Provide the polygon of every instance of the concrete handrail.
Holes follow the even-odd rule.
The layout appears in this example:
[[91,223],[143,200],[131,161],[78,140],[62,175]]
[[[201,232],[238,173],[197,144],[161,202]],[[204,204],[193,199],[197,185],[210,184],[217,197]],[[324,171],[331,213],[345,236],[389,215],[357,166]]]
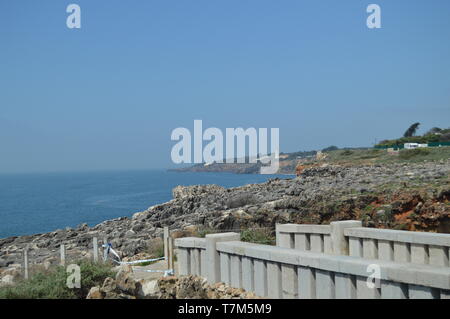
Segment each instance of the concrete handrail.
[[348,228],[357,227],[361,227],[361,221],[347,220],[349,221],[339,221],[333,222],[328,225],[293,224],[276,224],[276,245],[280,247],[289,248],[293,248],[298,250],[341,255],[348,255],[348,243],[344,235],[344,230]]
[[361,258],[403,262],[418,264],[426,264],[446,267],[450,266],[450,234],[442,234],[369,228],[362,227],[361,222],[349,220],[332,222],[328,225],[299,225],[293,224],[277,225],[276,232],[277,246],[285,248],[338,255],[348,255]]
[[[184,275],[199,275],[207,278],[210,283],[224,282],[233,287],[255,292],[257,296],[275,298],[442,298],[450,298],[450,268],[433,265],[416,265],[396,260],[384,260],[299,250],[295,249],[241,242],[238,233],[226,233],[224,234],[207,235],[205,239],[187,238],[177,239],[179,267],[179,274]],[[320,236],[334,237],[344,241],[345,228],[355,226],[354,222],[331,224],[331,234]],[[377,268],[376,276],[377,284],[374,288],[368,285],[370,277]],[[338,251],[344,251],[343,243],[333,246]]]
[[276,232],[289,233],[300,233],[321,234],[330,234],[331,230],[331,229],[330,225],[323,225],[301,224],[277,224],[276,227]]
[[366,277],[371,274],[367,270],[369,266],[375,264],[379,266],[381,270],[379,279],[384,280],[443,289],[450,289],[450,269],[428,265],[414,265],[407,263],[401,263],[389,261],[371,260],[348,256],[344,256],[328,255],[306,251],[301,251],[271,246],[255,244],[237,241],[217,243],[217,248],[219,252],[273,262],[313,268],[333,272]]
[[206,249],[206,239],[204,238],[190,237],[183,237],[185,238],[181,238],[175,239],[175,245],[178,247],[191,248]]
[[347,228],[344,232],[345,236],[352,237],[364,238],[382,240],[401,242],[408,243],[450,247],[450,234],[427,233],[423,232],[417,232],[396,230],[384,229],[380,229],[361,227],[357,227],[353,228]]

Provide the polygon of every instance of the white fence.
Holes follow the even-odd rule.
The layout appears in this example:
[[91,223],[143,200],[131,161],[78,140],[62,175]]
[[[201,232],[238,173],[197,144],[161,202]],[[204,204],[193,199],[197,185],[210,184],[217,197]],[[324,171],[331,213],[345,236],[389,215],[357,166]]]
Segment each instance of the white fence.
[[178,251],[179,271],[181,275],[199,275],[207,278],[210,283],[223,282],[235,288],[243,288],[261,297],[276,298],[364,298],[372,299],[381,298],[450,298],[450,268],[432,264],[417,264],[391,259],[374,258],[352,255],[353,250],[350,238],[363,238],[362,250],[364,253],[364,237],[359,233],[351,233],[350,230],[364,230],[358,221],[336,222],[329,226],[313,225],[281,225],[277,227],[277,245],[290,245],[286,248],[281,247],[248,243],[239,241],[239,234],[231,233],[208,235],[204,238],[180,238],[175,241]]
[[369,259],[375,259],[401,262],[449,267],[450,234],[444,234],[378,229],[362,227],[360,221],[345,221],[343,222],[333,222],[329,225],[299,225],[293,224],[277,225],[276,231],[277,241],[277,246],[305,251],[321,252],[329,254],[354,256]]

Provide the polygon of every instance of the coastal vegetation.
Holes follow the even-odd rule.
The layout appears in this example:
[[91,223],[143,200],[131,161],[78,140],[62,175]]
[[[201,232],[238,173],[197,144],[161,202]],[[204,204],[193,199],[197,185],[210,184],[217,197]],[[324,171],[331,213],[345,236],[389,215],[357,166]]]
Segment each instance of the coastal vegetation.
[[436,127],[432,128],[422,135],[416,135],[416,132],[420,124],[421,123],[413,123],[406,131],[402,137],[396,139],[384,140],[374,146],[377,147],[391,147],[404,145],[406,143],[418,143],[422,144],[433,143],[443,143],[450,142],[450,128],[444,129]]
[[275,237],[272,230],[268,228],[261,228],[259,229],[247,229],[242,231],[241,234],[241,241],[259,244],[271,245],[275,245]]
[[[275,238],[274,233],[272,228],[266,227],[262,227],[260,228],[248,228],[240,230],[241,237],[241,241],[254,243],[261,244],[271,245],[275,245]],[[223,230],[216,229],[209,227],[203,226],[199,226],[195,233],[195,237],[204,238],[208,234],[212,234],[220,232],[223,232]],[[235,230],[229,230],[232,231],[237,231]]]
[[63,266],[58,266],[52,269],[44,271],[40,271],[32,275],[30,279],[21,281],[12,286],[0,287],[0,299],[74,299],[85,298],[89,292],[90,288],[97,285],[101,285],[107,277],[113,277],[112,265],[105,263],[93,263],[85,260],[81,260],[74,263],[80,266],[81,276],[81,288],[68,288],[67,283],[67,275],[66,270]]

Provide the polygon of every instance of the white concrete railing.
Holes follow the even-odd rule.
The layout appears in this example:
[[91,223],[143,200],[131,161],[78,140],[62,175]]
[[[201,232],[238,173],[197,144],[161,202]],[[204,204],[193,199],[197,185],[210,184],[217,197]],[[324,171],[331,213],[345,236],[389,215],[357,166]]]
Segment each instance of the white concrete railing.
[[[350,256],[342,256],[264,245],[240,242],[238,233],[207,235],[205,239],[189,238],[180,238],[175,241],[178,248],[179,272],[184,275],[195,274],[206,277],[210,283],[223,282],[233,287],[255,292],[257,296],[273,298],[417,298],[450,298],[450,268],[430,265],[417,265],[393,261],[373,260]],[[370,267],[375,265],[380,271],[379,275],[380,285],[374,288],[368,288],[367,277],[372,274]]]
[[449,257],[450,253],[450,234],[442,234],[369,228],[361,227],[361,221],[339,221],[326,225],[288,224],[276,225],[277,247],[292,248],[303,251],[309,251],[340,255],[346,255],[364,258],[420,264],[427,264],[448,267],[450,263]]
[[297,249],[297,250],[340,255],[349,255],[349,249],[348,242],[344,236],[344,230],[354,227],[361,227],[362,225],[360,221],[341,221],[337,222],[333,222],[329,225],[292,224],[276,224],[276,245],[280,247]]
[[175,243],[178,249],[178,254],[177,258],[179,263],[179,271],[180,275],[196,275],[206,277],[206,272],[207,268],[206,263],[206,240],[203,238],[187,237],[189,238],[183,238],[183,240],[175,240]]
[[349,245],[349,255],[365,258],[412,263],[417,264],[426,264],[438,266],[449,267],[450,239],[450,234],[442,234],[418,232],[366,228],[362,227],[356,227],[343,230]]

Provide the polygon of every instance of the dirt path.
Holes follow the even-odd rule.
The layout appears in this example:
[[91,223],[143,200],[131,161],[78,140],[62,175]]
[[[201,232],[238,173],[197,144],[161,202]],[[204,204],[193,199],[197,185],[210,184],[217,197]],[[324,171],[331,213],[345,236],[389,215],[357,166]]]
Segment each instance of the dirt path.
[[[158,270],[162,271],[167,270],[167,261],[163,260],[146,266],[133,266],[134,277],[138,280],[144,279],[148,280],[149,279],[157,279],[163,276],[164,276],[164,272],[148,272],[145,270]],[[178,271],[178,265],[175,261],[175,275]]]

